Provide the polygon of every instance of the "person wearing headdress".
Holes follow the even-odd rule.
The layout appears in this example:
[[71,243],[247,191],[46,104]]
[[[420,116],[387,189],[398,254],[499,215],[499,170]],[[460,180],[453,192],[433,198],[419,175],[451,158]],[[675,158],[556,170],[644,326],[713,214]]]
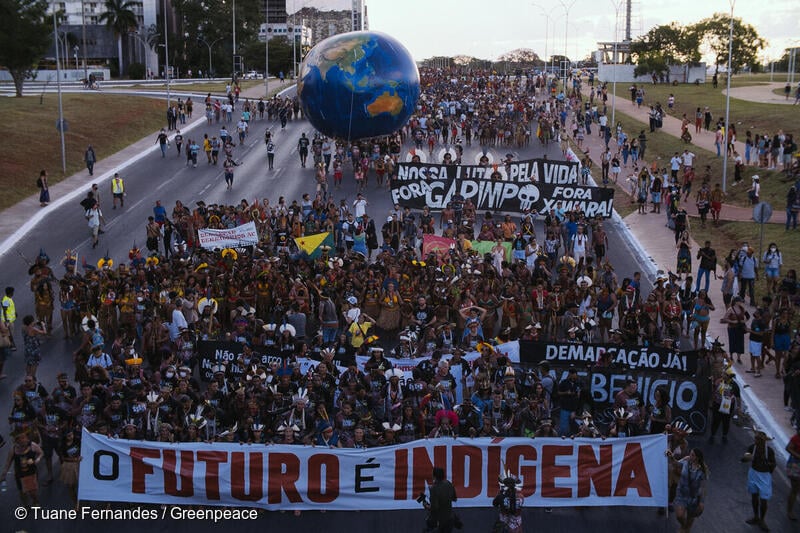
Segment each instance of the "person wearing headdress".
[[508,472],[506,472],[499,478],[500,490],[493,500],[493,506],[499,509],[498,520],[508,533],[520,533],[523,531],[522,520],[522,510],[524,499],[521,490],[523,482]]

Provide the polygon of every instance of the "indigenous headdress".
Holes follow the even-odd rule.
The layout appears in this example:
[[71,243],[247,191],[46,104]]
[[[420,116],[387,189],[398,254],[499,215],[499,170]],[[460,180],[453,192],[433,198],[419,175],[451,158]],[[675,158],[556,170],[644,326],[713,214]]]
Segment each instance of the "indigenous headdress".
[[109,256],[109,252],[107,249],[105,256],[99,260],[98,260],[97,264],[97,268],[102,270],[105,269],[109,269],[113,268],[114,262]]
[[76,251],[72,249],[68,249],[63,253],[65,253],[64,257],[60,263],[68,270],[74,269],[77,263],[78,255]]

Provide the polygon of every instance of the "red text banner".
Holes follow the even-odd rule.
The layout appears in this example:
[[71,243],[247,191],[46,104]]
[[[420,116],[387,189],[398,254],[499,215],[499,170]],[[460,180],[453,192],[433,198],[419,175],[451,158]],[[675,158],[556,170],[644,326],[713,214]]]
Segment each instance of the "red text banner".
[[248,222],[248,223],[228,229],[198,229],[198,235],[201,247],[208,249],[221,249],[231,247],[233,248],[249,246],[258,244],[258,235],[254,222]]
[[459,507],[489,507],[498,490],[498,477],[506,469],[522,478],[526,506],[638,506],[661,507],[667,506],[667,482],[666,435],[601,440],[597,439],[520,438],[430,439],[397,446],[359,450],[277,445],[242,445],[238,443],[164,443],[113,439],[83,431],[79,491],[79,500],[254,507],[266,509],[386,510],[420,508],[415,498],[429,487],[433,466],[441,466],[456,488]]

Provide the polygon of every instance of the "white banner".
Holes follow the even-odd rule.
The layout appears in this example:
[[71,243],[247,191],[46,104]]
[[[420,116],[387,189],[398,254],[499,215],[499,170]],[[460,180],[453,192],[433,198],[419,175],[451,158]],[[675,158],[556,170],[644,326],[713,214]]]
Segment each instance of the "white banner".
[[230,229],[199,229],[198,234],[201,247],[207,249],[217,249],[241,247],[258,244],[258,234],[254,222],[250,222]]
[[246,507],[256,507],[271,510],[383,510],[420,508],[415,498],[429,487],[433,466],[441,466],[455,486],[459,507],[489,507],[498,491],[498,478],[505,469],[522,479],[526,507],[591,506],[623,506],[666,507],[668,497],[667,480],[666,435],[601,440],[597,439],[518,438],[428,439],[401,445],[365,450],[278,445],[242,445],[238,443],[164,443],[113,439],[83,431],[79,491],[79,500]]

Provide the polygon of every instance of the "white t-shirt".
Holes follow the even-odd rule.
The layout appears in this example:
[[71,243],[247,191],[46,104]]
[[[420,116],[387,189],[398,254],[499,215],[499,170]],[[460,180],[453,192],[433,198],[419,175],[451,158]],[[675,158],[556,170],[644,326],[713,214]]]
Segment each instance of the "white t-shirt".
[[354,201],[353,206],[355,218],[361,218],[366,213],[366,209],[367,203],[366,199],[361,198]]

